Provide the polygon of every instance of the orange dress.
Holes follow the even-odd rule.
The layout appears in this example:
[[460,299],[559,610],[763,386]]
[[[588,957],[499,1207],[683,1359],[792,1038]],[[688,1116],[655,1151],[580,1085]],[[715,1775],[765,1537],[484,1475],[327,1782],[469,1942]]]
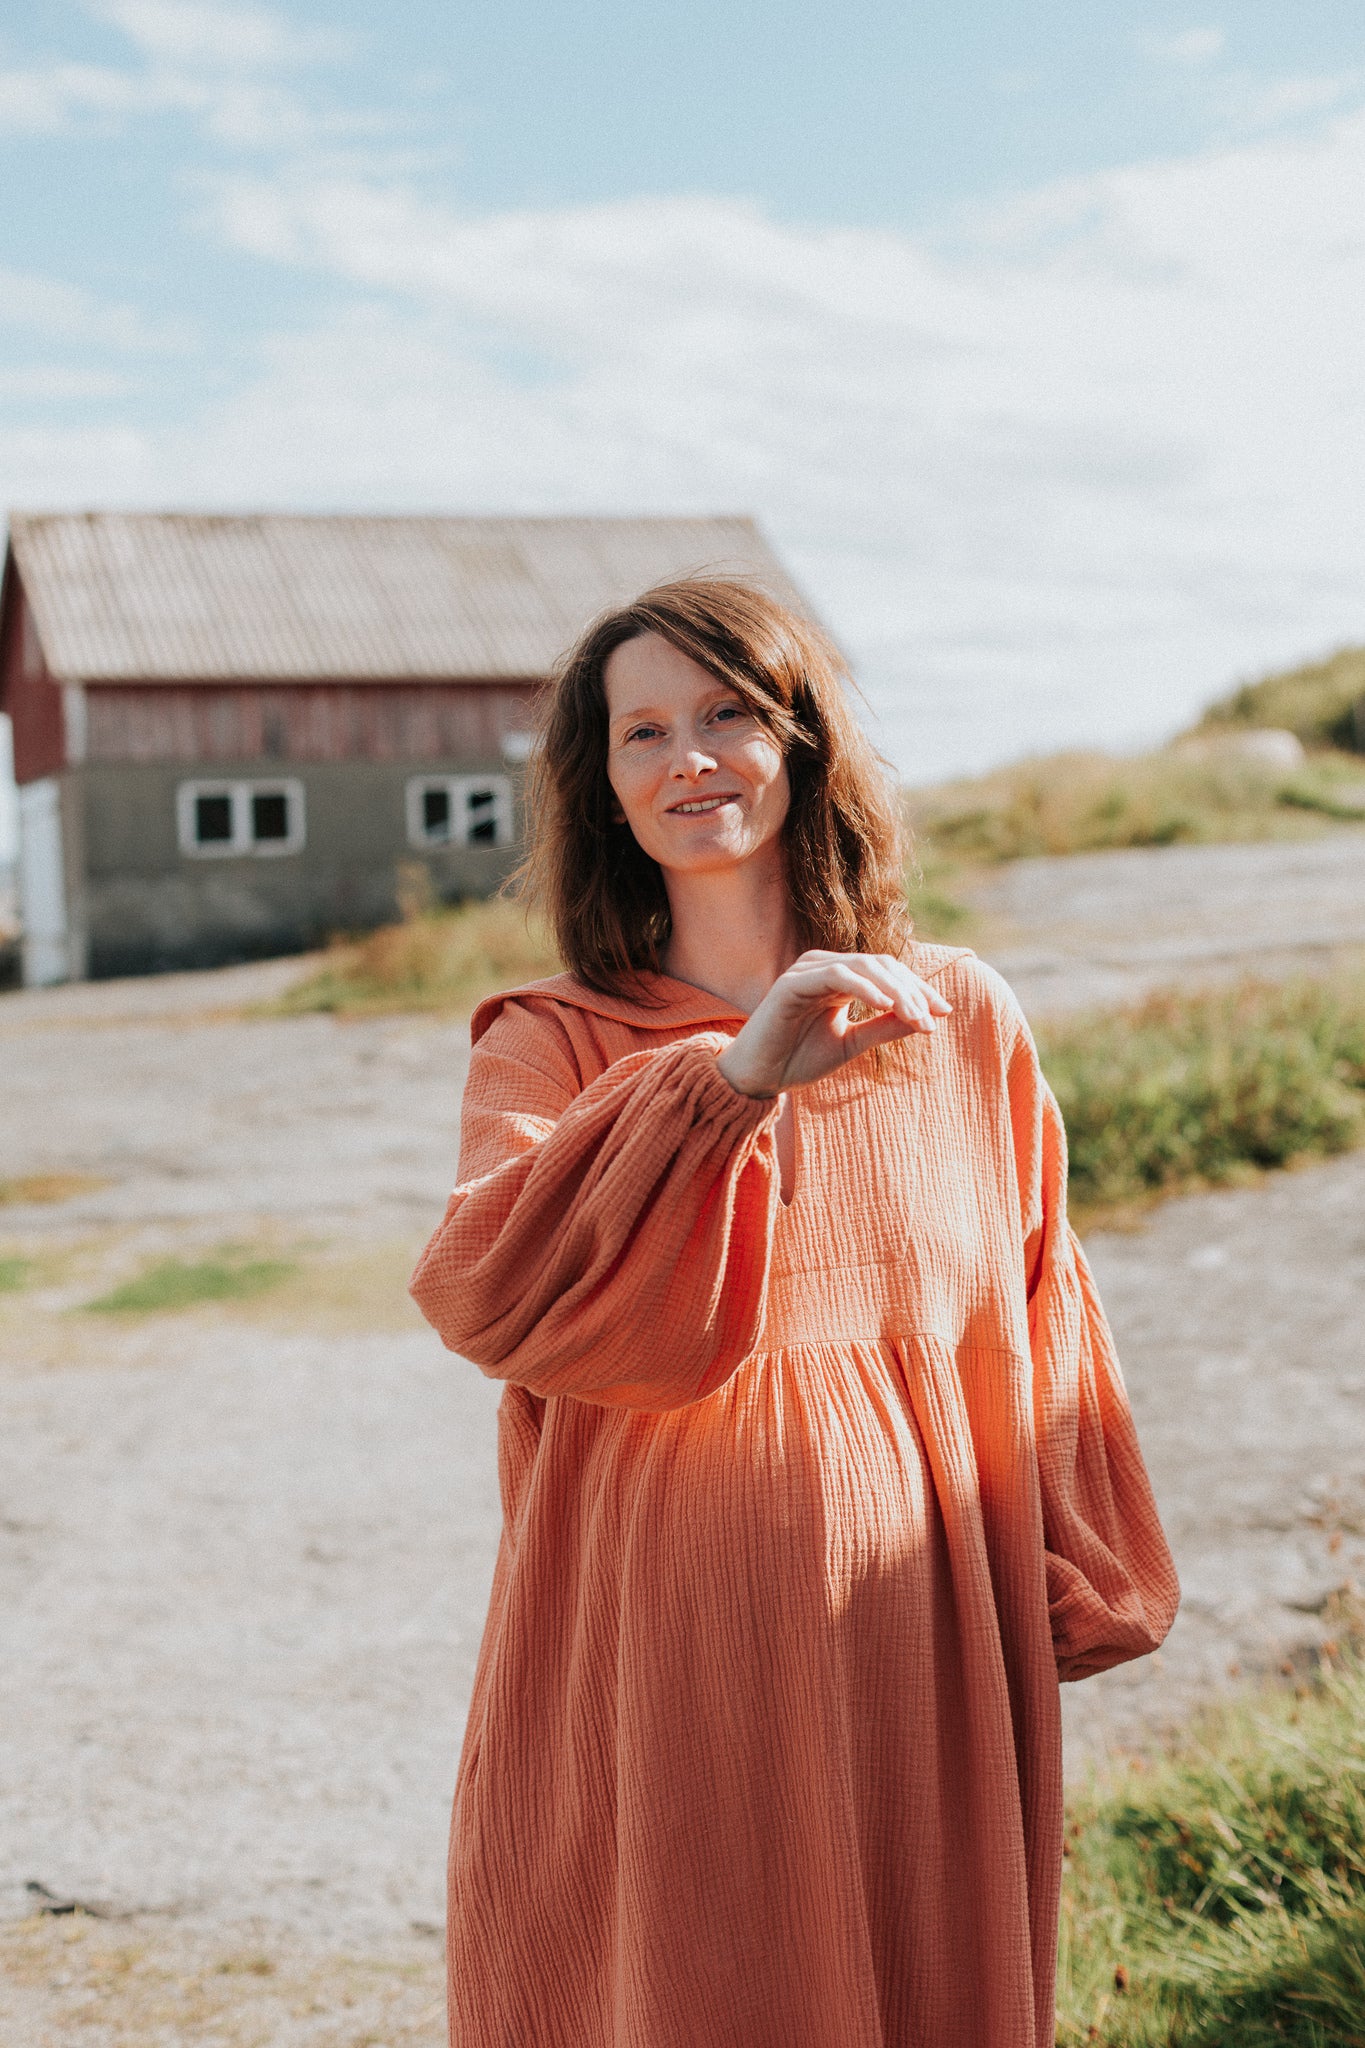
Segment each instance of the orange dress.
[[504,1528],[458,1778],[449,1864],[450,2025],[453,2048],[1050,2048],[1063,1820],[1058,1682],[1148,1653],[1168,1631],[1179,1595],[1104,1317],[1065,1212],[1065,1137],[1020,1010],[1001,979],[963,951],[916,945],[908,963],[955,1004],[946,1022],[795,1093],[795,1184],[783,1205],[773,1136],[777,1107],[733,1092],[715,1064],[743,1014],[692,986],[653,977],[657,1007],[600,997],[565,975],[487,1002],[475,1014],[458,1186],[412,1280],[415,1298],[446,1344],[505,1382],[498,1440]]

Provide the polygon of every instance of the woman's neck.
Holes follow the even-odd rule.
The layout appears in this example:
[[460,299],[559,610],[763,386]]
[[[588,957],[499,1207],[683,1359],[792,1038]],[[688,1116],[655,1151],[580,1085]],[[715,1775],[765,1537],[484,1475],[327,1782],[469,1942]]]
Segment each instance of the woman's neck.
[[662,961],[667,974],[701,988],[750,1014],[802,949],[790,903],[784,863],[774,847],[775,858],[701,874],[665,870],[665,879],[673,929]]

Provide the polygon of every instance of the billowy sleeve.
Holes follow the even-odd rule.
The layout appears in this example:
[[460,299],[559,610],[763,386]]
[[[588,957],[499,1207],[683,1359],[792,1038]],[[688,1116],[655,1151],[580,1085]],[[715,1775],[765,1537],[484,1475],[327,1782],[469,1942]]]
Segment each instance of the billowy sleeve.
[[464,1100],[459,1182],[410,1282],[413,1298],[448,1348],[541,1397],[566,1395],[598,1404],[664,1411],[703,1398],[723,1384],[755,1346],[762,1326],[778,1180],[773,1130],[780,1105],[737,1094],[716,1066],[729,1039],[711,1032],[621,1058],[582,1090],[547,1018],[510,1002],[473,1051]]
[[1010,1064],[1010,1093],[1023,1213],[1035,1432],[1043,1513],[1050,1623],[1060,1678],[1074,1681],[1149,1653],[1165,1639],[1178,1607],[1179,1585],[1140,1448],[1113,1340],[1084,1252],[1067,1218],[1067,1143],[1059,1107],[1039,1068],[1032,1041],[1021,1021]]

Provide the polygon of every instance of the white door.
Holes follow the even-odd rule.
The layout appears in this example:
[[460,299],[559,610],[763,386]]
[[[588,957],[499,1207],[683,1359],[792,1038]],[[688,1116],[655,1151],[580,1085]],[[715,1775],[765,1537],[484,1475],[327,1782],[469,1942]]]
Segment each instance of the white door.
[[23,981],[27,986],[43,986],[67,980],[70,972],[68,923],[61,822],[60,785],[55,776],[24,785],[19,791],[20,851],[20,913],[23,930]]

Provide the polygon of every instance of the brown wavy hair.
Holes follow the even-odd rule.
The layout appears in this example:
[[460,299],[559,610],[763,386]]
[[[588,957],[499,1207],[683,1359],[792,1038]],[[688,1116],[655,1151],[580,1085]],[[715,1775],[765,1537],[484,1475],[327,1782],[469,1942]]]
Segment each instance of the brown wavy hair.
[[792,794],[783,835],[792,908],[805,947],[902,955],[910,937],[901,825],[888,773],[851,713],[846,665],[830,640],[815,626],[751,582],[701,575],[661,584],[596,620],[557,666],[541,698],[538,737],[528,773],[526,810],[529,848],[518,878],[522,889],[547,916],[567,968],[597,992],[639,998],[641,972],[658,972],[672,925],[662,872],[621,819],[608,778],[608,712],[603,670],[611,653],[630,638],[656,633],[734,690],[783,749]]

